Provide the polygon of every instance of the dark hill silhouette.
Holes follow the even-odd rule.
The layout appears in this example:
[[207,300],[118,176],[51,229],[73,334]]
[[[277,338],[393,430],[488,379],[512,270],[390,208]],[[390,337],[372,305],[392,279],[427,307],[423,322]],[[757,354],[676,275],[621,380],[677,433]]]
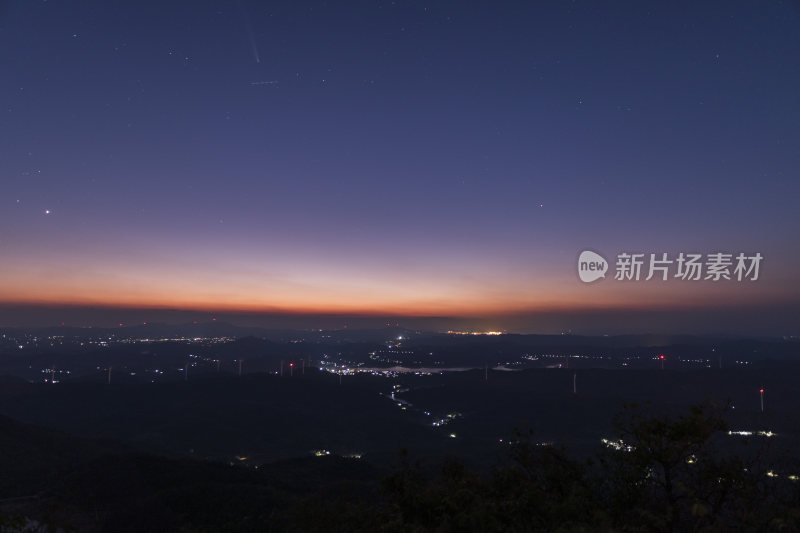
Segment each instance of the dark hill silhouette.
[[45,429],[16,421],[4,416],[0,416],[0,473],[0,499],[24,497],[37,494],[56,479],[98,454],[103,449],[98,444],[72,437],[59,431]]

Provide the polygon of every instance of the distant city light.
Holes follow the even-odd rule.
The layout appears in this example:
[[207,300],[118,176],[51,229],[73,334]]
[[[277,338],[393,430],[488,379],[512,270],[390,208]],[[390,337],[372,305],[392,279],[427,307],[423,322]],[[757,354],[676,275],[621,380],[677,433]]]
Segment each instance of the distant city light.
[[448,330],[446,334],[457,335],[503,335],[508,333],[505,331],[485,331],[481,332],[477,331],[462,331]]
[[759,430],[755,431],[747,430],[729,430],[727,435],[747,436],[751,436],[755,435],[769,438],[777,436],[777,433],[770,430]]

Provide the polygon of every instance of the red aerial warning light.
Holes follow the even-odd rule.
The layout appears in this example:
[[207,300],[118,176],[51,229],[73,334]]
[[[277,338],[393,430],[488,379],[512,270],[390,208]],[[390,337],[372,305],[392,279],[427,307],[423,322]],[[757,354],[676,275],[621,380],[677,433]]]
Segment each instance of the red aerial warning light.
[[665,357],[664,355],[660,355],[659,358],[660,359],[662,360],[666,358]]
[[293,363],[290,363],[290,367],[293,367]]
[[764,389],[762,387],[760,390],[760,393],[764,394],[762,393],[764,393]]

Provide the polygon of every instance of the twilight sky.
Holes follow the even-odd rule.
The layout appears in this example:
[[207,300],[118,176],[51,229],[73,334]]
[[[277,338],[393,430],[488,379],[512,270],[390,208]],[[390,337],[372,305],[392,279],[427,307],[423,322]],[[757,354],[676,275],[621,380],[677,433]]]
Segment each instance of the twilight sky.
[[[800,5],[796,2],[465,2],[153,1],[129,2],[0,1],[0,184],[0,324],[113,323],[124,320],[224,316],[322,316],[439,317],[436,322],[537,332],[718,331],[734,333],[800,334],[800,211]],[[764,258],[757,281],[614,281],[614,261],[619,253],[761,253]],[[607,279],[584,285],[577,277],[577,256],[584,248],[599,252],[612,263]]]

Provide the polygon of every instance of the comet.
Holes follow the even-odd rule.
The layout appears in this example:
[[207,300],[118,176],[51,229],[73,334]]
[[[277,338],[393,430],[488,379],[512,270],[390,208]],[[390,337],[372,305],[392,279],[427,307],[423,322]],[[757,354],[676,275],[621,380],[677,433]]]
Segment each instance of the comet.
[[237,4],[242,15],[243,20],[245,27],[245,31],[250,45],[253,58],[256,63],[260,65],[260,55],[250,21],[249,17],[248,17],[241,0],[237,0]]

